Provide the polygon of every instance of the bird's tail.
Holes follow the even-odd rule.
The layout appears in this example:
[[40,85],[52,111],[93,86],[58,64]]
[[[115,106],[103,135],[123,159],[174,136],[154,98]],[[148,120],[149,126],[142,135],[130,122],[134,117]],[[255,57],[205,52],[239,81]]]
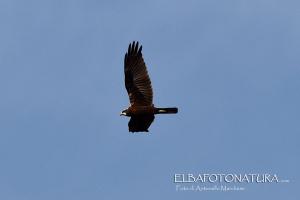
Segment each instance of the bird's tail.
[[155,110],[155,114],[174,114],[178,113],[178,108],[174,107],[170,107],[172,108],[156,108]]

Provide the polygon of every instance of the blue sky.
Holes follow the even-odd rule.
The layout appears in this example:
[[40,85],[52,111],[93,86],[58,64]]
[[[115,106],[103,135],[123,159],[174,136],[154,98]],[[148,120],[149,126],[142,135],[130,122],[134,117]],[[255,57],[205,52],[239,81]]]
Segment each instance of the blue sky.
[[[262,0],[218,1],[214,0],[188,1],[98,1],[92,0],[34,1],[0,0],[0,7],[0,159],[0,199],[12,200],[93,199],[217,199],[286,199],[293,200],[299,198],[299,174],[300,64],[300,3],[296,1]],[[180,109],[178,115],[158,116],[150,128],[150,134],[130,134],[127,127],[128,118],[118,116],[119,112],[129,104],[123,78],[123,57],[129,43],[137,39],[143,46],[143,52],[154,90],[154,102],[158,107],[176,106]],[[284,179],[289,179],[291,183],[269,184],[248,184],[244,192],[190,192],[176,191],[173,177],[175,173],[222,173],[275,173]]]

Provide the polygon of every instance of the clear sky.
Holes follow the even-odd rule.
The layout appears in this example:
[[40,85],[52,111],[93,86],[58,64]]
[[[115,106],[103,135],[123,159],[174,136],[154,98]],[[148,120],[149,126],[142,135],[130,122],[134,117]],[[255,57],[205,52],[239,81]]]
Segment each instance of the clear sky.
[[[226,0],[166,1],[162,0],[140,1],[58,0],[36,1],[0,0],[0,199],[11,200],[71,200],[158,199],[281,199],[294,200],[299,199],[300,163],[299,159],[300,79],[300,2],[295,0]],[[129,105],[128,97],[124,86],[123,59],[129,43],[137,39],[143,46],[143,52],[154,90],[154,104],[161,107],[176,106],[180,109],[177,115],[157,116],[148,134],[132,134],[128,132],[128,118],[119,116],[120,111]],[[246,184],[246,191],[232,192],[206,192],[176,191],[173,177],[175,173],[267,173],[276,174],[283,179],[289,179],[290,183],[266,184]]]

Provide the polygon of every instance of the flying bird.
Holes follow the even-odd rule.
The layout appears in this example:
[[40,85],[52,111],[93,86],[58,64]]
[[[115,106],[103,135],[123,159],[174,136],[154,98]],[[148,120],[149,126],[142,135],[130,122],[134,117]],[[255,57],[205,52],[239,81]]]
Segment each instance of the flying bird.
[[153,92],[150,79],[147,70],[142,54],[142,46],[139,46],[138,42],[133,41],[133,43],[129,45],[127,53],[125,54],[124,63],[125,81],[125,85],[129,98],[130,102],[130,106],[126,109],[122,111],[120,115],[128,116],[130,119],[128,126],[130,132],[148,132],[148,129],[154,120],[154,114],[174,114],[178,112],[178,108],[174,107],[170,108],[158,108],[154,106],[153,101]]

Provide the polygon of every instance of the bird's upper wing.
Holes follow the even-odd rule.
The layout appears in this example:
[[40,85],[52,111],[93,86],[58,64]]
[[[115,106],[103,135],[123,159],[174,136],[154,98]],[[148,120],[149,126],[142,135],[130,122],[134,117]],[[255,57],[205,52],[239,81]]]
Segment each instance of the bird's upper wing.
[[134,42],[128,46],[128,51],[125,55],[124,63],[125,79],[125,86],[128,93],[131,105],[135,105],[148,106],[152,105],[153,97],[153,93],[151,83],[142,55],[142,46],[139,47],[139,42]]
[[129,130],[131,132],[148,132],[148,129],[153,121],[154,121],[154,115],[148,114],[145,115],[133,116],[132,115],[128,124]]

